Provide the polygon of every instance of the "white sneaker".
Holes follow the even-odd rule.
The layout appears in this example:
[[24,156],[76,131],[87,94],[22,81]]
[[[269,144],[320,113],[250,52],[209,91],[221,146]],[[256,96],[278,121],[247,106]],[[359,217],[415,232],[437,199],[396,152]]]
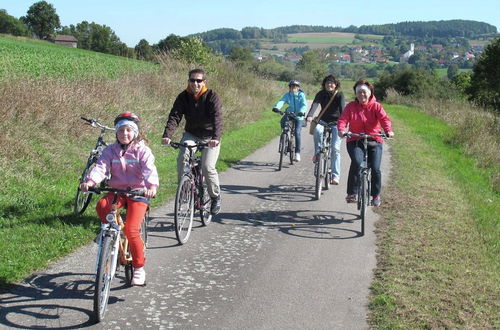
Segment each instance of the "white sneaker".
[[301,158],[300,159],[300,155],[301,154],[297,153],[295,155],[295,160],[296,162],[300,162]]
[[139,268],[134,268],[133,270],[133,274],[132,285],[135,286],[144,286],[145,284],[145,278],[146,274],[143,266]]

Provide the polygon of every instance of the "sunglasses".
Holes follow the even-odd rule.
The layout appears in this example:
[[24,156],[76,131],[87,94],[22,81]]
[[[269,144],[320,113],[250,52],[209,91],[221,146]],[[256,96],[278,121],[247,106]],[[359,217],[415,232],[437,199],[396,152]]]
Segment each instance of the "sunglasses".
[[205,80],[203,79],[199,79],[189,78],[189,82],[194,83],[194,82],[201,83]]

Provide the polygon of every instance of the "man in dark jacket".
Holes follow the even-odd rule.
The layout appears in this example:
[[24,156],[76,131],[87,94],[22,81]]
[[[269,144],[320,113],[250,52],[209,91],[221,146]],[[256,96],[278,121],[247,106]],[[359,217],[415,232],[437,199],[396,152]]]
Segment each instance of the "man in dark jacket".
[[[202,169],[208,185],[208,191],[212,199],[211,208],[211,212],[214,216],[219,213],[221,204],[219,180],[216,165],[220,150],[220,144],[223,127],[222,113],[220,96],[212,90],[206,87],[206,75],[204,70],[200,69],[194,69],[189,72],[188,87],[182,92],[177,97],[170,112],[163,135],[162,143],[167,145],[170,144],[172,137],[182,118],[184,117],[185,121],[184,133],[181,140],[181,143],[199,142],[208,143],[208,147],[202,150]],[[185,161],[189,158],[189,151],[185,148],[181,148],[177,159],[178,175],[180,181]]]

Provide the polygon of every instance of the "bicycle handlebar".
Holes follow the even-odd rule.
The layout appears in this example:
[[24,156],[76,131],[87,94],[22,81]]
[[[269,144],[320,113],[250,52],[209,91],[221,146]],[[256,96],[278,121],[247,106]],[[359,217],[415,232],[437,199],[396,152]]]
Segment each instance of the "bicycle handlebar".
[[286,115],[295,118],[303,117],[306,115],[301,113],[297,114],[289,112],[285,112],[277,109],[273,109],[273,112],[277,113],[281,115]]
[[107,126],[100,123],[95,119],[92,118],[88,119],[90,118],[81,117],[81,119],[87,122],[89,126],[96,127],[106,130],[115,131],[115,129]]
[[120,193],[127,194],[135,196],[140,196],[145,197],[144,194],[145,193],[144,189],[140,189],[132,190],[130,186],[126,189],[120,189],[109,187],[97,187],[93,186],[95,187],[89,187],[89,189],[88,190],[96,193],[99,194],[102,192],[107,192],[105,191]]
[[209,144],[207,143],[197,142],[194,144],[187,144],[186,142],[182,143],[178,142],[172,142],[172,141],[168,144],[172,147],[176,149],[180,148],[181,147],[185,147],[189,149],[193,149],[198,148],[203,149],[203,148],[208,146]]
[[385,139],[389,138],[390,137],[386,134],[374,134],[358,133],[348,132],[344,134],[347,137],[357,137],[366,138],[381,137]]

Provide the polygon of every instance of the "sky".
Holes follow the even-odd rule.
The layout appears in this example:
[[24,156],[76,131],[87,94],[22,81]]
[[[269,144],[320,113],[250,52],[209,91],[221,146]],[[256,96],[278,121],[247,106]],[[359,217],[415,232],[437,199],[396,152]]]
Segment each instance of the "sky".
[[[341,27],[395,23],[407,21],[434,21],[455,19],[472,20],[488,23],[496,27],[500,32],[500,0],[410,0],[299,0],[212,0],[206,1],[160,0],[45,0],[54,6],[63,26],[75,25],[83,21],[93,22],[110,27],[120,39],[130,47],[135,47],[141,39],[146,39],[152,45],[172,34],[183,36],[219,28],[229,28],[240,30],[245,27],[256,27],[268,29],[292,25],[316,25]],[[8,14],[17,18],[25,16],[29,8],[37,0],[0,0],[0,9],[5,9]]]

